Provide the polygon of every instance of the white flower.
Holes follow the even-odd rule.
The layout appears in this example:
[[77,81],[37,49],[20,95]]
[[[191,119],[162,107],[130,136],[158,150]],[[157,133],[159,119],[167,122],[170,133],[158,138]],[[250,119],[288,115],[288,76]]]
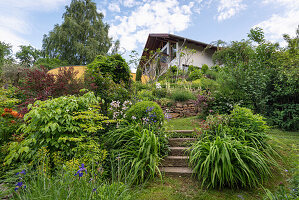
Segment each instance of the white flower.
[[135,120],[137,118],[134,116],[132,116],[132,119]]
[[160,83],[157,82],[156,84],[156,88],[159,89],[161,89],[162,88]]

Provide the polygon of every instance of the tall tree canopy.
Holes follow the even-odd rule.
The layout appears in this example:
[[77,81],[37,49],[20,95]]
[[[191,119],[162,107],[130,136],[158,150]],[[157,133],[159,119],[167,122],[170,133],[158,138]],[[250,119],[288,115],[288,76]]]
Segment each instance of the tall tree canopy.
[[51,58],[59,57],[59,59],[67,61],[69,64],[78,65],[84,65],[93,61],[97,55],[102,55],[106,54],[111,46],[111,39],[108,35],[109,25],[102,22],[103,14],[98,12],[95,3],[90,0],[72,0],[70,6],[66,6],[66,10],[63,16],[63,23],[60,25],[56,24],[54,28],[48,35],[44,35],[43,42],[43,52]]
[[16,54],[16,58],[18,58],[23,65],[28,66],[32,66],[35,61],[40,57],[40,51],[36,49],[30,45],[26,46],[25,45],[21,45],[20,48],[20,52],[19,50]]
[[0,66],[2,66],[6,60],[10,60],[11,58],[12,51],[11,47],[12,49],[11,45],[4,42],[1,42],[0,40]]

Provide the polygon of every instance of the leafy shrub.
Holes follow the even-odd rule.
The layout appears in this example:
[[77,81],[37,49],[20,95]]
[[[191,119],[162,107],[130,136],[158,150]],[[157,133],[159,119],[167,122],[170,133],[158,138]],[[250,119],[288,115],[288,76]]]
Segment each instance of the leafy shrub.
[[107,123],[113,122],[99,112],[99,108],[95,105],[99,104],[99,99],[95,97],[93,93],[90,92],[78,97],[72,96],[66,96],[44,101],[36,101],[33,106],[29,105],[30,112],[24,116],[25,124],[21,126],[21,131],[24,133],[25,139],[19,143],[14,141],[10,144],[8,156],[5,158],[6,164],[10,164],[13,160],[22,159],[22,161],[29,160],[33,161],[37,153],[42,147],[47,147],[51,156],[56,152],[61,152],[60,156],[65,159],[70,159],[76,155],[80,156],[88,154],[85,153],[93,149],[100,156],[100,160],[104,157],[104,153],[100,144],[96,139],[91,137],[92,135],[96,135],[99,130],[103,129],[104,124]]
[[191,71],[188,77],[188,80],[191,81],[198,79],[202,77],[202,72],[198,69],[194,69],[196,70]]
[[163,124],[164,120],[163,110],[161,108],[157,103],[150,101],[141,101],[143,102],[139,102],[132,106],[126,113],[126,119],[130,122],[141,122],[142,124],[149,125],[155,125],[160,126]]
[[195,79],[197,80],[193,80],[191,84],[191,88],[194,89],[200,89],[201,87],[201,79]]
[[67,66],[69,65],[67,61],[63,61],[58,58],[52,58],[47,57],[43,58],[40,58],[33,64],[38,67],[43,67],[49,70],[59,67],[63,66]]
[[203,74],[207,74],[206,73],[209,69],[208,65],[207,64],[203,64],[201,70]]
[[138,99],[146,101],[151,101],[155,99],[155,98],[152,91],[150,90],[142,90],[138,92],[137,95]]
[[208,187],[217,188],[230,187],[234,188],[241,187],[256,187],[271,175],[270,165],[266,156],[258,150],[252,147],[248,146],[240,141],[228,136],[224,137],[217,136],[212,140],[207,136],[206,136],[192,146],[190,154],[190,163],[197,177],[202,181],[202,185],[206,185]]
[[100,74],[105,77],[110,76],[111,76],[113,81],[117,84],[119,84],[122,82],[124,83],[126,88],[130,88],[131,80],[130,69],[128,65],[124,59],[118,54],[114,54],[116,55],[106,56],[100,55],[95,58],[93,62],[88,65],[88,71],[95,76],[98,74]]
[[196,102],[196,104],[199,109],[200,117],[204,117],[208,115],[213,113],[213,110],[211,108],[211,104],[214,100],[214,98],[212,97],[210,92],[202,91],[198,94]]
[[58,97],[63,95],[78,94],[80,90],[84,87],[83,83],[79,80],[76,77],[77,72],[75,72],[73,66],[67,69],[63,68],[60,68],[58,74],[56,75],[49,74],[45,68],[41,69],[36,69],[30,70],[29,68],[26,72],[25,82],[18,86],[19,90],[18,92],[24,100],[20,105],[21,109],[22,107],[21,113],[26,113],[27,111],[26,107],[30,104],[34,103],[34,101],[39,100],[46,100],[50,97]]
[[161,98],[165,98],[167,95],[167,89],[165,88],[157,88],[155,89],[154,89],[152,93],[153,93],[154,96],[160,99]]
[[175,101],[183,101],[192,100],[190,99],[194,100],[195,98],[195,97],[191,91],[187,90],[179,89],[175,89],[171,94],[170,98],[174,100]]
[[219,84],[214,80],[207,78],[201,78],[202,88],[204,90],[208,90],[213,92],[214,91],[218,90],[219,86]]
[[123,127],[107,133],[105,138],[108,145],[112,155],[114,155],[111,160],[111,171],[113,178],[128,184],[140,184],[155,177],[156,174],[160,172],[158,167],[159,165],[161,154],[161,143],[165,142],[165,137],[164,139],[155,135],[153,131],[146,129],[139,125],[132,125]]

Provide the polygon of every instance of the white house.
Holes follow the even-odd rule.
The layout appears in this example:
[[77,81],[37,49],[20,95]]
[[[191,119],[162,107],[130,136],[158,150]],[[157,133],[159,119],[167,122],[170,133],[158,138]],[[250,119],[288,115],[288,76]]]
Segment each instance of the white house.
[[176,65],[181,69],[186,69],[189,65],[198,66],[200,69],[203,64],[207,64],[209,67],[213,65],[212,56],[218,48],[212,45],[171,34],[157,33],[159,34],[149,34],[148,38],[143,51],[142,58],[139,64],[145,74],[150,76],[154,76],[157,74],[157,70],[159,70],[159,74],[165,73],[170,66]]

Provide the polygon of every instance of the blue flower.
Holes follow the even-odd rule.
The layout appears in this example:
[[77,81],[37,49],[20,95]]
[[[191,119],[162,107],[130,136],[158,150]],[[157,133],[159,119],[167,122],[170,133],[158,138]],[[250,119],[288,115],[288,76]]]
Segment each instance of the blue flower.
[[14,190],[16,191],[23,186],[24,189],[26,189],[26,185],[23,185],[23,182],[17,182],[16,186]]
[[81,164],[81,166],[77,172],[74,176],[78,175],[79,177],[79,178],[83,176],[83,174],[84,170],[86,174],[87,172],[87,170],[84,166],[84,164]]
[[16,175],[20,175],[21,174],[25,175],[26,174],[25,170],[21,170],[23,171],[16,173]]

